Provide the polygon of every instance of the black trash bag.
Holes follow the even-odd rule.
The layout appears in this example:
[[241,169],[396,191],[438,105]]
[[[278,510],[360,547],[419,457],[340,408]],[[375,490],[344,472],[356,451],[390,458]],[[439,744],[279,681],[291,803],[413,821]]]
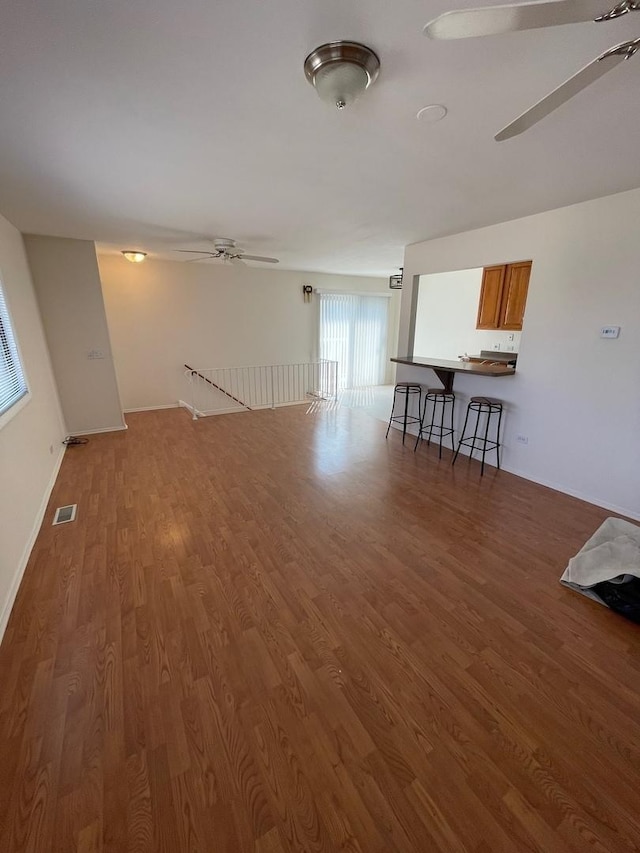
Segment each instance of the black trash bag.
[[615,583],[607,581],[596,584],[591,588],[605,603],[609,607],[626,618],[640,624],[640,578],[632,577],[622,583]]

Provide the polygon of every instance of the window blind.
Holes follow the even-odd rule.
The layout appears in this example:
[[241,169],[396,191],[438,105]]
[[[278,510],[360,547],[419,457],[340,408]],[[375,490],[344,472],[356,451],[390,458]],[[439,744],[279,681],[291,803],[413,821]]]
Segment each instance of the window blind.
[[339,389],[364,387],[383,383],[385,374],[389,299],[384,296],[321,292],[319,296],[319,357],[338,362],[338,385]]
[[26,381],[24,376],[3,290],[0,283],[0,416],[10,408],[28,392]]

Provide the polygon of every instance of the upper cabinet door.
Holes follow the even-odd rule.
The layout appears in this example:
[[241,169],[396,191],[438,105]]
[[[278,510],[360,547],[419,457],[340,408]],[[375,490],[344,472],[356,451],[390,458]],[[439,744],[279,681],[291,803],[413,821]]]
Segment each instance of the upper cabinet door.
[[506,269],[505,265],[484,267],[477,319],[477,329],[498,329],[501,313],[501,308]]
[[532,262],[526,261],[507,265],[502,302],[500,311],[498,327],[505,330],[521,331],[522,327]]

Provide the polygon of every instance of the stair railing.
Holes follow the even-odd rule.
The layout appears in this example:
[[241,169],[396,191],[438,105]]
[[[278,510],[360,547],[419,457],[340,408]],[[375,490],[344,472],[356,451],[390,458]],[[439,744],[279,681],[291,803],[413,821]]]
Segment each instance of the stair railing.
[[198,368],[185,364],[185,375],[190,385],[191,404],[180,401],[191,412],[194,420],[203,415],[218,414],[307,403],[311,400],[318,402],[325,401],[336,403],[338,390],[338,361],[319,360],[312,362],[225,368]]
[[192,377],[196,376],[203,381],[207,383],[220,392],[239,404],[241,406],[250,411],[251,411],[251,407],[219,385],[214,382],[214,381],[188,365],[186,363],[183,367],[190,373]]

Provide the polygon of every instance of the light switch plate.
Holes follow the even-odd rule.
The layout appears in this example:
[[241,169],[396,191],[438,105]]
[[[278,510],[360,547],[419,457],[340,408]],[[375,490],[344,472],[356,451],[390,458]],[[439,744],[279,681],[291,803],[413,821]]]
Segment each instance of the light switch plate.
[[620,331],[621,326],[605,326],[600,328],[600,337],[605,338],[614,339],[619,337]]
[[88,354],[87,358],[91,360],[98,359],[104,359],[104,351],[97,349],[92,349]]

